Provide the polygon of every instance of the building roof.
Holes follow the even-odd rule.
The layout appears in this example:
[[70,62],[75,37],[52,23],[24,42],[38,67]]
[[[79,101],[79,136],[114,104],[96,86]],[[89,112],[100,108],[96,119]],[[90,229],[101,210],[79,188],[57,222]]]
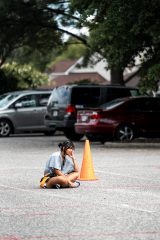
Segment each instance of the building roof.
[[[106,69],[107,64],[106,60],[96,61],[96,55],[92,57],[92,59],[95,63],[94,65],[90,64],[89,63],[87,67],[82,67],[83,57],[73,60],[71,59],[63,60],[57,63],[50,69],[49,78],[49,82],[47,86],[41,86],[47,88],[52,88],[66,84],[69,84],[78,82],[84,80],[88,80],[95,83],[100,84],[110,84],[110,70]],[[137,86],[139,79],[134,76],[137,70],[139,68],[136,66],[131,68],[126,68],[124,72],[124,83],[125,81],[127,86]],[[135,77],[132,78],[132,75]]]
[[61,86],[62,85],[75,83],[83,80],[88,80],[94,83],[101,84],[107,84],[107,83],[109,84],[110,83],[103,78],[97,73],[71,73],[73,74],[65,75],[60,75],[51,80],[50,81],[50,86],[53,87]]
[[59,62],[52,66],[52,68],[50,70],[51,74],[52,72],[57,73],[64,73],[72,66],[77,62],[77,58],[76,60],[68,59],[67,60],[63,60]]

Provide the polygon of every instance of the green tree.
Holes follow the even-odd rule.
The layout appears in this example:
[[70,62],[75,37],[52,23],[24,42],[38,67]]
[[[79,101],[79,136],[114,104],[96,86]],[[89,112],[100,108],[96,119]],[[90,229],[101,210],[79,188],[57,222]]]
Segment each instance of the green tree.
[[147,0],[135,0],[131,1],[127,0],[99,1],[94,0],[90,1],[77,0],[71,0],[71,8],[72,12],[79,12],[81,19],[81,24],[88,27],[90,31],[89,43],[90,47],[88,56],[95,52],[99,52],[108,62],[108,66],[111,70],[112,76],[111,83],[117,83],[124,84],[123,77],[123,69],[129,64],[134,66],[135,57],[140,56],[143,52],[143,61],[152,63],[160,60],[160,36],[159,32],[160,24],[160,0],[155,0],[151,1]]
[[2,93],[9,91],[12,91],[26,89],[33,89],[38,87],[44,84],[48,81],[48,76],[38,71],[37,71],[30,65],[24,64],[26,65],[20,65],[15,62],[11,62],[13,63],[9,63],[3,64],[2,68],[0,70],[0,77],[2,82],[0,90],[1,94]]
[[27,64],[31,65],[32,66],[39,71],[44,72],[45,72],[46,66],[47,64],[53,60],[56,56],[60,54],[62,50],[59,47],[59,46],[54,49],[47,51],[47,49],[45,53],[36,49],[31,48],[28,46],[24,46],[17,49],[16,49],[11,53],[9,58],[7,58],[7,62],[11,63],[12,62],[14,61],[22,65]]
[[[6,60],[10,63],[10,68],[15,68],[11,75],[12,83],[14,78],[14,84],[12,84],[8,77],[10,71],[2,69],[0,80],[1,89],[4,87],[6,91],[21,87],[25,88],[37,86],[38,79],[36,79],[37,73],[33,76],[33,72],[37,72],[32,68],[36,68],[37,70],[44,71],[47,63],[57,54],[60,45],[60,51],[64,44],[62,40],[62,35],[66,33],[86,43],[86,40],[64,29],[67,24],[72,24],[74,20],[78,21],[78,18],[69,14],[68,7],[68,1],[54,0],[56,1],[48,0],[0,0],[0,20],[1,24],[0,33],[0,68],[1,70]],[[25,71],[23,64],[30,64],[28,72],[32,73],[32,76],[28,75],[20,80],[17,75],[13,77],[13,72]],[[18,66],[12,65],[12,61],[17,61]],[[21,86],[19,81],[22,81]],[[39,76],[40,80],[41,76]]]
[[54,60],[47,64],[47,68],[49,69],[55,64],[60,61],[68,59],[70,59],[74,60],[79,58],[85,55],[86,49],[86,45],[81,42],[82,41],[76,40],[71,37],[71,38],[68,39],[68,41],[66,41],[63,47],[57,56],[55,56]]
[[140,89],[142,94],[146,93],[146,92],[151,95],[158,90],[158,85],[160,82],[160,63],[154,65],[153,66],[146,70],[142,71],[141,82],[140,80],[139,87]]
[[85,40],[79,36],[79,37],[69,32],[63,28],[67,24],[71,24],[73,19],[77,19],[76,17],[69,15],[68,10],[68,1],[66,0],[63,1],[59,0],[52,1],[50,0],[0,0],[0,20],[1,24],[0,33],[0,66],[5,62],[6,58],[10,55],[13,50],[18,48],[22,46],[29,46],[30,48],[40,50],[44,54],[50,50],[59,46],[62,42],[62,34],[65,33],[75,36],[85,42]]

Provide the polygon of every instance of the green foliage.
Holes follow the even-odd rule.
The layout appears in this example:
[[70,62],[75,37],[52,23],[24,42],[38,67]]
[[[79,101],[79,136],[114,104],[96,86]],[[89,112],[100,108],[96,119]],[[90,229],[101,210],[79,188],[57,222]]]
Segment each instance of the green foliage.
[[66,42],[64,46],[61,50],[61,52],[54,60],[50,62],[47,66],[48,69],[57,63],[64,60],[69,59],[75,60],[80,58],[80,57],[84,56],[84,55],[86,51],[86,46],[84,44],[77,40],[76,41],[71,38],[72,39],[70,39]]
[[[40,51],[44,54],[49,51],[57,47],[61,44],[62,40],[62,34],[66,31],[60,28],[59,22],[66,24],[70,24],[69,16],[71,20],[72,16],[67,14],[68,8],[67,9],[68,4],[59,0],[56,0],[53,2],[49,0],[29,0],[25,1],[21,0],[0,0],[0,20],[1,24],[0,33],[0,64],[1,66],[10,55],[13,50],[23,46],[28,46],[33,49]],[[60,20],[63,19],[63,21]]]
[[158,90],[158,83],[160,80],[160,64],[155,64],[155,65],[149,68],[147,72],[142,72],[142,75],[139,85],[140,90],[142,94],[146,93],[146,92],[151,95]]
[[31,48],[26,46],[27,47],[21,47],[17,49],[15,49],[12,53],[8,59],[7,57],[7,62],[9,62],[10,63],[14,61],[21,65],[28,64],[34,66],[32,67],[36,69],[39,71],[44,72],[46,68],[46,65],[53,59],[54,59],[59,52],[58,50],[59,48],[54,49],[51,51],[52,50],[47,51],[47,48],[45,53],[41,52],[40,50],[34,49]]
[[160,1],[158,0],[148,1],[150,0],[132,0],[134,1],[126,0],[98,1],[94,0],[90,1],[76,0],[71,0],[72,12],[79,12],[82,21],[81,25],[89,27],[90,31],[89,43],[90,47],[88,56],[95,52],[99,52],[108,62],[108,68],[119,71],[124,69],[128,64],[134,65],[135,57],[139,56],[143,52],[144,54],[142,60],[146,62],[152,59],[156,56],[157,62],[160,62],[160,54],[156,54],[160,52],[160,37],[159,33],[160,23]]
[[1,92],[12,91],[16,90],[27,89],[36,88],[47,82],[48,78],[46,75],[41,73],[36,70],[30,65],[20,65],[15,62],[13,62],[10,64],[8,63],[3,65],[0,72],[2,77],[1,79],[0,77],[0,82],[3,84],[0,84],[3,88],[1,88]]
[[75,43],[69,43],[66,47],[66,48],[62,55],[61,55],[63,59],[77,59],[81,57],[85,53],[85,49],[86,49],[85,45],[79,42]]

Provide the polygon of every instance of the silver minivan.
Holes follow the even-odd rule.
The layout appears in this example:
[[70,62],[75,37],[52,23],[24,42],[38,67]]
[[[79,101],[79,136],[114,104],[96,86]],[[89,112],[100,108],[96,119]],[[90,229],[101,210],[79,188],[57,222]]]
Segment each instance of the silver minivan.
[[40,91],[42,90],[25,90],[23,91],[19,91],[6,93],[0,96],[0,137],[6,137],[10,135],[11,134],[21,132],[42,132],[46,134],[52,134],[52,131],[45,126],[44,123],[44,116],[46,112],[46,106],[51,93],[51,91],[46,90]]

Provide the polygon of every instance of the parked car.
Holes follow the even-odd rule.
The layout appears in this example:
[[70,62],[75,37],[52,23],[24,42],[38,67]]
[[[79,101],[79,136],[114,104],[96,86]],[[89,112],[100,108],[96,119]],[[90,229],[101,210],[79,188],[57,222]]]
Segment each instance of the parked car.
[[47,129],[47,128],[44,124],[44,116],[46,112],[46,107],[51,91],[29,90],[25,91],[23,91],[9,92],[2,95],[1,94],[0,101],[0,137],[6,137],[10,135],[11,133],[22,132],[43,132],[46,134],[50,134],[52,133],[51,129]]
[[108,103],[103,105],[98,109],[91,109],[78,111],[77,116],[77,121],[75,125],[75,131],[79,134],[85,134],[90,138],[96,138],[102,141],[102,142],[109,138],[118,140],[123,141],[130,141],[137,137],[153,137],[157,136],[160,137],[160,98],[152,97],[130,97],[126,98],[116,99]]
[[137,88],[132,88],[115,85],[66,85],[60,87],[54,88],[54,89],[49,99],[47,107],[47,112],[45,116],[45,124],[47,128],[56,129],[64,132],[67,138],[74,140],[79,140],[83,137],[83,133],[81,134],[75,132],[74,125],[76,121],[77,110],[86,108],[91,107],[96,107],[113,99],[121,97],[130,96],[135,96],[140,94]]

